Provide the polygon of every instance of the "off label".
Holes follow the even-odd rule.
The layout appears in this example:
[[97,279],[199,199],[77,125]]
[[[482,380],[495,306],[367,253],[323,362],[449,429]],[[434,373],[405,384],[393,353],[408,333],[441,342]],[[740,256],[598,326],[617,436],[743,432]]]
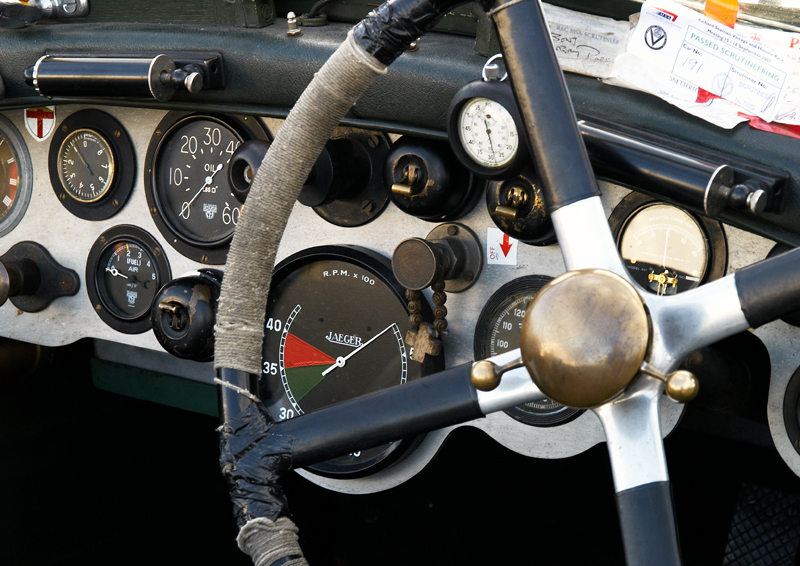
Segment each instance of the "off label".
[[519,246],[519,241],[503,233],[500,229],[491,227],[487,229],[487,245],[486,256],[488,260],[488,264],[503,265],[517,265],[517,250]]

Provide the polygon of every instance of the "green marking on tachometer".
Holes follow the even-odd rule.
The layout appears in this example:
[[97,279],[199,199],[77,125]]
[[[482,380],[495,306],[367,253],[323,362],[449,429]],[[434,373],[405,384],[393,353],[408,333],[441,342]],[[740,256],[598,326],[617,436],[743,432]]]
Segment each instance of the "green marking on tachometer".
[[324,379],[321,372],[329,366],[329,364],[325,365],[308,366],[291,368],[285,368],[286,379],[295,401],[299,401]]

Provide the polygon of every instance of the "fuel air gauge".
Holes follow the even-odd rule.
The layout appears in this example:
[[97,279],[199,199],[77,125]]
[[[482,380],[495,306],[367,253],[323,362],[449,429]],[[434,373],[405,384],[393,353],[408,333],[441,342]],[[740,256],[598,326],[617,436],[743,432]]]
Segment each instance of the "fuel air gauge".
[[145,332],[150,329],[150,311],[155,295],[163,284],[170,279],[170,269],[159,244],[146,232],[134,226],[121,225],[104,232],[93,245],[87,261],[87,291],[98,316],[114,329],[129,334]]

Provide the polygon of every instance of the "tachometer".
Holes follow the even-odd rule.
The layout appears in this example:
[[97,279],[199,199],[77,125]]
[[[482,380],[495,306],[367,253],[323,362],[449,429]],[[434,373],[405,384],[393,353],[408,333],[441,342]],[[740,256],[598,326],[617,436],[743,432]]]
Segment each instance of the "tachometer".
[[[504,353],[519,347],[521,326],[529,304],[540,289],[553,278],[539,275],[520,277],[504,285],[490,298],[479,317],[474,340],[474,353],[477,360]],[[549,399],[543,399],[507,409],[506,414],[523,423],[535,426],[548,427],[563,424],[578,417],[583,411],[566,407]]]
[[266,139],[267,135],[254,118],[233,119],[207,115],[187,115],[183,113],[170,113],[159,125],[151,141],[146,162],[147,174],[145,178],[147,200],[159,228],[171,244],[184,255],[201,263],[224,264],[228,246],[241,214],[242,206],[232,193],[228,180],[228,164],[233,154],[242,142],[255,137]]
[[[276,268],[267,306],[261,396],[274,419],[283,420],[417,379],[435,369],[431,360],[421,364],[410,359],[411,353],[403,338],[409,329],[408,312],[402,289],[394,278],[385,258],[361,249],[327,246],[303,251],[285,260]],[[330,475],[365,473],[389,464],[407,448],[408,442],[400,441],[354,453],[312,467],[314,471]]]

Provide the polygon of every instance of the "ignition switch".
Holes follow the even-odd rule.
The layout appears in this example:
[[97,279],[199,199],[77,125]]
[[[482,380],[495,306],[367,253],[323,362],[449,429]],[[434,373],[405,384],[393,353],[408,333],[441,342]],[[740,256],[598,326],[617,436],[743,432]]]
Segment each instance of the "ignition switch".
[[487,192],[487,208],[492,219],[498,228],[510,236],[529,244],[538,245],[549,245],[556,241],[555,233],[545,207],[537,176],[532,171],[528,170],[509,180],[490,182]]
[[202,362],[213,360],[214,342],[214,328],[217,304],[221,287],[222,272],[205,268],[194,275],[174,279],[162,287],[154,299],[150,314],[150,319],[155,337],[167,352],[177,357]]
[[404,136],[394,143],[385,163],[384,172],[384,182],[390,190],[393,203],[408,214],[433,222],[457,219],[472,210],[486,183],[475,177],[460,164],[447,143]]

